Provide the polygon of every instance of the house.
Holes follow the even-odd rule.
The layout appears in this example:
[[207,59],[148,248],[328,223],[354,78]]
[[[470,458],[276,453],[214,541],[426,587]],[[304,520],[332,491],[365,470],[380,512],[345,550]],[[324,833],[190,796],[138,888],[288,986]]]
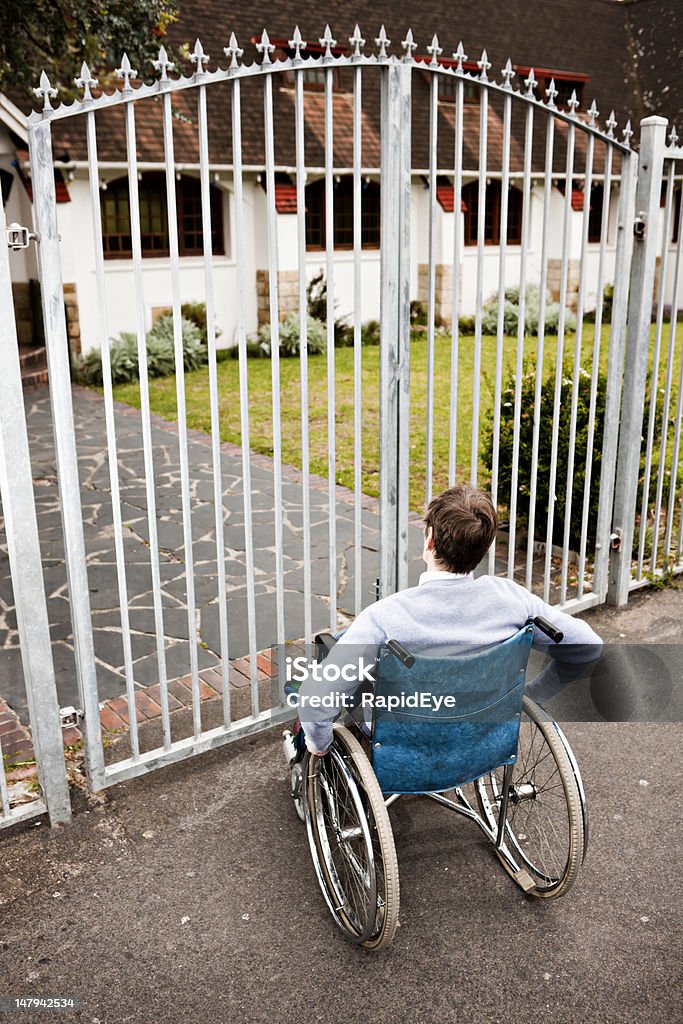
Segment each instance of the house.
[[[337,41],[332,53],[347,53],[356,21],[365,32],[367,52],[375,52],[374,39],[382,22],[396,54],[411,22],[416,42],[412,99],[411,298],[426,301],[430,211],[429,132],[430,73],[418,65],[431,59],[427,49],[434,33],[438,34],[441,64],[450,64],[461,39],[468,55],[463,67],[477,76],[480,52],[485,48],[496,80],[509,56],[518,82],[534,68],[539,98],[555,82],[555,104],[563,110],[576,94],[579,117],[585,118],[595,95],[603,126],[614,108],[620,129],[655,111],[683,124],[683,87],[679,75],[683,12],[675,0],[550,0],[540,8],[521,1],[423,4],[417,13],[409,4],[328,3],[323,11]],[[453,78],[439,75],[436,211],[433,234],[437,318],[448,325],[452,308],[454,236],[460,237],[460,314],[474,314],[476,302],[480,105],[481,87],[474,82],[464,85],[462,199],[456,210],[453,176],[455,115]],[[85,352],[97,342],[97,303],[84,119],[74,117],[54,124],[54,158],[69,333],[73,347]],[[613,281],[619,165],[615,159],[611,190],[604,192],[604,145],[596,143],[590,196],[585,193],[586,134],[577,131],[575,172],[565,181],[567,122],[557,119],[550,203],[548,286],[558,296],[565,190],[571,189],[568,305],[576,305],[584,206],[589,203],[589,229],[586,255],[587,309],[594,301],[603,207],[609,206],[605,281]],[[274,9],[261,4],[234,5],[204,0],[181,8],[181,18],[169,31],[168,42],[175,50],[199,36],[212,66],[228,66],[223,50],[234,30],[248,62],[260,60],[254,47],[265,25],[274,48],[272,60],[293,55],[290,40],[298,23],[310,56],[321,53],[322,16],[308,5],[285,1]],[[135,327],[123,107],[97,113],[103,242],[110,335]],[[221,346],[235,343],[238,304],[229,83],[212,83],[207,90],[216,311]],[[161,104],[151,99],[136,102],[145,310],[148,328],[171,301]],[[265,190],[262,81],[245,80],[242,86],[246,302],[247,332],[252,335],[268,318],[267,196]],[[197,89],[173,93],[175,162],[183,301],[203,301],[204,284],[197,132]],[[275,148],[275,199],[279,260],[280,314],[298,308],[294,74],[279,73],[274,82]],[[338,316],[350,315],[354,302],[352,240],[353,70],[335,67],[333,92],[335,297]],[[377,71],[371,67],[362,73],[362,321],[379,316],[380,154],[381,114]],[[310,69],[305,78],[306,274],[312,278],[325,264],[324,111],[323,70]],[[0,176],[8,221],[31,225],[31,183],[24,117],[32,103],[14,93],[0,97]],[[487,117],[484,297],[496,292],[498,284],[503,116],[501,95],[491,94]],[[506,286],[519,284],[525,125],[522,104],[512,104]],[[534,132],[526,278],[530,284],[540,280],[543,214],[545,124],[538,117]],[[35,253],[32,248],[12,256],[20,343],[38,339],[40,324]],[[681,191],[678,183],[667,243],[673,247],[677,238]],[[670,259],[664,298],[672,295],[674,261]]]

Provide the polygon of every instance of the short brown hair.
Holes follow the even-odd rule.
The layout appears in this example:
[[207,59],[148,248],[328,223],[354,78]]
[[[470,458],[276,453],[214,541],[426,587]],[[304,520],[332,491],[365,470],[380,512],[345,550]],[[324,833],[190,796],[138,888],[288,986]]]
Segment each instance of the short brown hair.
[[429,504],[424,517],[425,529],[432,528],[435,557],[449,572],[470,573],[483,558],[494,539],[498,524],[497,513],[489,494],[467,484],[457,484],[434,497]]

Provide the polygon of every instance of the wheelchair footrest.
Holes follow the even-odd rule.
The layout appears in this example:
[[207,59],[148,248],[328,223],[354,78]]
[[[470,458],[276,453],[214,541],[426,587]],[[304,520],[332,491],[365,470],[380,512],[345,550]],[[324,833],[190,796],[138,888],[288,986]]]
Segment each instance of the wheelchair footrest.
[[506,860],[504,855],[500,852],[496,851],[499,859],[504,868],[514,881],[527,893],[532,891],[536,888],[536,884],[531,875],[523,868],[514,870]]

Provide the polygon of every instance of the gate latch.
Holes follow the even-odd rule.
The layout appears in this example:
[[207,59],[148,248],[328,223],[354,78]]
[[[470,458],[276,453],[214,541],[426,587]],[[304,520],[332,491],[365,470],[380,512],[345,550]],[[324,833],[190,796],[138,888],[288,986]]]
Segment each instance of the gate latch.
[[646,230],[646,214],[642,211],[639,212],[634,221],[633,228],[633,232],[635,239],[641,241],[644,239]]
[[28,248],[31,241],[39,241],[39,235],[31,231],[27,228],[15,222],[9,225],[7,229],[7,243],[9,248],[15,251],[24,250]]
[[60,709],[60,717],[62,728],[66,728],[74,726],[79,727],[79,722],[84,716],[82,709],[78,709],[72,706],[67,706]]
[[618,530],[610,535],[610,546],[611,550],[616,551],[620,551],[622,537],[621,536],[621,532],[622,531]]

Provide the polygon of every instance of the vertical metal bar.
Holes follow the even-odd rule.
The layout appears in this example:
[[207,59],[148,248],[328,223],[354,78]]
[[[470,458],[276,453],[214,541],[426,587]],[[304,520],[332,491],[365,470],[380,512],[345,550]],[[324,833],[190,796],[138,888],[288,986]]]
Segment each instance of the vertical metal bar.
[[608,599],[613,604],[626,604],[630,587],[632,550],[636,510],[644,397],[650,340],[651,303],[654,285],[657,241],[657,225],[666,135],[667,119],[652,115],[641,122],[640,168],[636,196],[636,209],[645,222],[645,233],[634,246],[632,263],[622,409],[614,503],[614,530],[622,536],[619,557],[611,560]]
[[362,204],[361,176],[362,160],[362,74],[360,66],[354,69],[353,94],[353,249],[354,271],[353,285],[354,301],[353,327],[354,333],[354,571],[354,608],[357,615],[362,609],[362,349],[361,326],[362,281]]
[[0,742],[0,803],[2,810],[2,816],[9,817],[10,813],[10,807],[4,762],[1,739]]
[[[533,105],[528,102],[526,112],[522,220],[522,234],[520,258],[519,303],[515,375],[515,391],[513,421],[513,452],[511,476],[511,489],[507,577],[514,580],[518,488],[521,415],[521,396],[523,368],[526,308],[526,264],[529,241],[530,221],[532,152],[533,144]],[[499,299],[499,305],[505,299],[503,294]]]
[[[504,303],[506,272],[505,263],[506,259],[510,176],[510,142],[512,97],[507,93],[504,98],[502,166],[499,241],[498,311],[496,337],[493,437],[493,452],[491,478],[491,499],[496,508],[498,503],[498,487],[500,444],[501,404],[504,345]],[[495,574],[495,559],[496,541],[495,536],[488,554],[488,574]]]
[[[673,161],[669,161],[668,169],[661,257],[658,279],[659,283],[654,348],[650,378],[650,400],[646,440],[644,476],[641,503],[639,540],[636,573],[636,580],[642,580],[648,516],[654,442],[655,421],[658,402],[658,393],[664,311],[664,294],[668,261],[668,241],[670,232],[673,195],[673,180],[674,168]],[[658,522],[655,518],[653,530],[652,555],[656,554]],[[666,431],[666,420],[662,421],[662,429]]]
[[60,240],[57,219],[53,157],[49,122],[43,121],[29,126],[29,154],[32,174],[35,226],[41,238],[37,248],[50,387],[50,394],[64,538],[66,567],[73,628],[77,683],[84,712],[85,761],[91,788],[98,789],[103,787],[105,771],[101,734],[83,524],[71,391],[70,364],[61,272]]
[[435,234],[437,209],[436,192],[437,179],[438,113],[438,75],[432,71],[430,75],[429,159],[429,214],[428,237],[428,297],[426,407],[426,503],[430,503],[432,496],[434,404],[435,281]]
[[409,585],[409,532],[410,454],[410,270],[411,174],[411,109],[412,64],[404,63],[399,68],[399,123],[398,186],[399,227],[398,238],[398,276],[397,299],[398,303],[397,374],[397,402],[398,420],[396,436],[397,458],[397,488],[396,533],[397,587],[400,591]]
[[295,134],[296,156],[298,278],[300,351],[301,430],[302,460],[302,525],[303,547],[304,621],[304,635],[307,641],[311,639],[312,631],[311,533],[310,514],[310,467],[307,315],[305,188],[306,179],[304,134],[305,124],[303,71],[298,69],[295,73],[295,96],[296,118]]
[[486,209],[487,140],[488,116],[488,88],[483,83],[480,87],[479,169],[478,190],[476,299],[473,379],[473,400],[471,443],[470,481],[473,486],[477,484],[478,472],[480,399],[481,375],[482,325],[483,308],[485,227]]
[[495,844],[496,849],[500,849],[504,843],[508,804],[514,769],[514,765],[510,764],[505,766],[504,770],[502,786],[502,794],[499,807],[498,818],[497,832]]
[[546,136],[544,174],[543,215],[541,253],[541,267],[539,291],[539,316],[535,370],[535,381],[530,493],[525,587],[532,590],[536,506],[537,500],[538,460],[540,441],[540,424],[542,388],[543,384],[546,310],[546,297],[548,270],[549,229],[551,217],[552,177],[554,157],[554,139],[555,123],[553,114],[546,114]]
[[598,511],[596,533],[593,591],[601,601],[607,597],[613,509],[622,390],[622,383],[632,254],[634,242],[633,225],[635,213],[636,188],[639,159],[638,153],[621,154],[620,189],[617,212],[614,284],[608,358]]
[[[657,555],[659,536],[659,523],[661,514],[669,422],[669,413],[673,376],[675,353],[680,257],[680,241],[676,253],[668,350],[667,357],[665,391],[661,423],[661,436],[656,491],[651,560],[651,572],[655,571],[657,564]],[[663,247],[668,250],[671,234],[671,210],[665,215]],[[674,161],[670,160],[667,194],[667,206],[669,206],[669,199],[673,200],[674,172]],[[666,279],[664,259],[662,259],[659,304],[663,312]],[[668,551],[665,546],[665,564],[668,559]],[[670,475],[673,479],[674,466]]]
[[[98,308],[98,339],[101,353],[106,431],[114,533],[114,539],[126,687],[129,708],[135,708],[135,689],[128,606],[128,599],[118,466],[115,417],[114,413],[104,268],[95,112],[91,109],[86,116],[89,182]],[[129,730],[132,755],[135,759],[139,756],[139,746],[137,714],[129,714]]]
[[135,292],[137,348],[138,353],[141,418],[150,555],[158,668],[164,720],[164,744],[167,749],[171,742],[168,708],[165,642],[162,605],[155,495],[153,441],[152,437],[146,343],[144,293],[142,270],[142,257],[135,117],[134,103],[130,100],[126,106],[126,137],[129,189],[130,223]]
[[233,79],[232,104],[232,133],[234,192],[235,253],[238,288],[238,328],[240,403],[240,431],[242,459],[247,602],[248,640],[250,660],[251,708],[253,717],[259,714],[260,704],[258,687],[254,568],[251,466],[250,453],[248,376],[246,326],[246,290],[245,271],[243,173],[242,166],[241,101],[240,78]]
[[551,457],[544,571],[543,597],[545,601],[549,602],[552,552],[552,543],[556,497],[555,492],[557,472],[559,437],[559,422],[563,373],[564,343],[566,316],[568,261],[570,237],[571,198],[573,174],[575,139],[575,125],[569,122],[567,130],[567,144],[562,238],[562,249],[557,346],[552,430]]
[[453,301],[451,331],[452,336],[451,353],[450,382],[449,487],[455,485],[456,473],[458,400],[459,327],[460,303],[460,270],[461,248],[462,194],[463,114],[464,90],[462,77],[458,76],[456,84],[454,155],[454,230],[453,253]]
[[[680,358],[676,412],[674,423],[674,443],[672,457],[672,463],[664,545],[664,557],[667,562],[671,550],[679,460],[680,456],[681,429],[683,417],[683,352]],[[683,200],[679,205],[679,211],[674,283],[671,310],[671,333],[675,337],[679,306],[679,277],[681,266],[681,253],[683,246]],[[683,539],[683,522],[679,522],[679,540]]]
[[337,628],[336,495],[336,436],[335,357],[334,329],[335,323],[334,300],[334,157],[333,114],[333,67],[327,67],[325,73],[324,99],[325,205],[326,276],[327,364],[328,452],[329,547],[329,590],[330,628],[333,633]]
[[204,84],[198,86],[198,137],[199,141],[203,250],[205,286],[207,336],[214,498],[217,581],[224,725],[228,727],[231,717],[229,663],[229,640],[226,585],[224,528],[220,425],[216,351],[215,311],[213,269],[213,248],[211,214],[211,189],[209,177],[209,155],[206,88]]
[[568,560],[571,526],[571,518],[573,494],[573,483],[576,448],[576,434],[580,372],[581,368],[582,335],[585,297],[585,271],[586,267],[590,208],[590,195],[592,184],[594,149],[594,136],[588,133],[584,183],[584,206],[583,210],[578,293],[572,383],[569,441],[565,503],[561,580],[560,603],[564,605],[567,595],[568,573]]
[[[604,295],[604,278],[606,249],[608,244],[613,156],[613,147],[607,143],[605,157],[603,184],[603,202],[601,218],[600,246],[596,287],[596,304],[591,373],[591,382],[588,429],[586,447],[586,466],[585,471],[578,573],[578,598],[583,597],[585,586],[585,568],[591,496],[591,489],[598,383],[600,372],[601,339]],[[590,189],[585,188],[584,193],[586,197],[584,201],[588,202],[590,215]]]
[[[275,508],[278,512],[275,516],[276,624],[278,646],[282,651],[285,641],[284,577],[283,544],[283,521],[279,511],[282,506],[282,454],[280,376],[277,217],[275,201],[273,99],[271,74],[266,74],[264,81],[264,116],[266,171],[268,259],[269,281],[269,306],[271,333],[271,369],[273,436],[273,476]],[[279,673],[283,681],[285,676]]]
[[[0,497],[2,504],[24,679],[39,781],[52,824],[68,822],[71,813],[44,584],[20,368],[18,343],[14,318],[10,268],[4,209],[0,195],[0,363]],[[40,172],[33,177],[34,187],[44,184],[48,169],[52,186],[52,204],[55,198],[48,128],[46,125],[47,150],[39,144]],[[52,234],[57,222],[48,205],[40,210],[39,231],[46,230],[45,246],[55,255]],[[51,269],[53,275],[42,279],[44,291],[54,298],[61,292],[58,261]],[[3,815],[10,813],[2,753],[0,748],[0,784]],[[59,381],[51,379],[51,392]]]
[[408,535],[409,353],[409,279],[410,136],[411,68],[409,64],[394,62],[381,68],[381,109],[382,113],[381,160],[380,337],[380,596],[391,594],[407,580]]
[[194,734],[197,739],[202,732],[196,629],[196,609],[194,583],[189,465],[184,375],[184,362],[180,286],[180,273],[172,113],[170,92],[165,92],[163,96],[163,124],[169,246],[171,273],[172,301],[178,429],[184,552],[186,575],[186,591]]

